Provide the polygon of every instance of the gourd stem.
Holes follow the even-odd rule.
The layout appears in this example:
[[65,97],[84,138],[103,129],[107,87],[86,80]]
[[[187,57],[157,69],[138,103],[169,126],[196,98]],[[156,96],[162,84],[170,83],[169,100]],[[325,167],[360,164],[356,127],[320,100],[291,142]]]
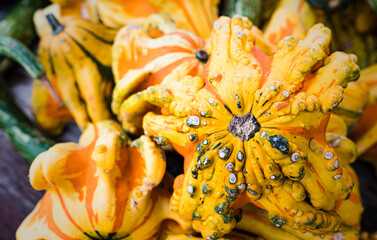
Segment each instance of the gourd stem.
[[201,50],[196,50],[195,55],[198,60],[203,63],[207,63],[208,60],[210,56],[209,55],[205,50],[203,50],[199,49]]
[[51,13],[46,15],[46,18],[50,26],[51,26],[53,35],[57,35],[58,34],[64,30],[65,26],[58,21],[53,14],[52,15]]

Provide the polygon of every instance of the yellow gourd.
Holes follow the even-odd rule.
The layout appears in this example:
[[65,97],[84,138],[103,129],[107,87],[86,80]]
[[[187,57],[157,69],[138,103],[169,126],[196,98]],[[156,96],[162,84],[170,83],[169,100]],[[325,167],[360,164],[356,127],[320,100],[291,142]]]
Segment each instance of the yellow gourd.
[[[157,110],[150,104],[141,100],[139,96],[135,92],[146,89],[151,86],[158,84],[176,80],[188,76],[200,76],[204,74],[204,67],[208,60],[209,56],[203,39],[187,31],[177,29],[173,23],[163,15],[152,15],[142,26],[136,25],[127,26],[119,31],[115,40],[113,51],[113,61],[112,65],[116,83],[113,94],[112,105],[113,113],[117,115],[122,124],[124,129],[133,134],[142,133],[141,122],[143,117],[147,112]],[[276,47],[263,40],[262,34],[259,29],[253,27],[250,32],[255,38],[257,46],[269,53],[273,53]]]
[[[272,16],[268,24],[264,33],[264,37],[271,43],[276,45],[286,36],[290,35],[299,40],[305,36],[307,30],[317,21],[315,14],[306,1],[302,0],[281,0],[278,5],[278,7]],[[364,109],[369,101],[369,90],[366,84],[362,81],[358,81],[349,84],[349,85],[343,94],[343,101],[336,107],[329,124],[331,128],[341,128],[345,125],[347,126],[346,131],[350,131],[354,128],[360,119]],[[372,78],[371,70],[367,71],[363,71],[363,75],[369,76]],[[346,132],[342,134],[344,135],[348,134]],[[340,123],[340,121],[344,121],[344,123]]]
[[[299,41],[293,37],[287,37],[279,42],[276,53],[269,57],[256,46],[251,21],[236,15],[232,20],[223,16],[215,22],[208,49],[211,56],[207,64],[208,72],[201,77],[187,77],[151,87],[137,94],[138,98],[160,107],[163,115],[148,112],[143,121],[143,130],[162,145],[170,144],[185,157],[185,175],[175,179],[175,190],[171,201],[172,207],[184,220],[193,220],[193,228],[207,238],[217,238],[231,231],[235,225],[237,217],[237,208],[250,201],[269,212],[270,221],[277,226],[285,225],[295,229],[319,233],[340,230],[341,218],[333,211],[337,200],[348,198],[354,184],[334,149],[327,145],[325,135],[329,114],[342,100],[342,93],[348,82],[356,80],[360,75],[355,56],[337,52],[328,56],[328,47],[330,40],[330,30],[322,25],[314,25],[303,40]],[[334,80],[332,85],[328,80],[329,76]],[[310,198],[310,203],[304,200]]]
[[259,236],[264,239],[269,240],[329,240],[340,239],[355,240],[359,239],[358,233],[358,229],[354,227],[348,226],[344,224],[342,226],[342,230],[338,232],[331,232],[320,234],[309,232],[304,232],[297,230],[284,226],[280,228],[276,228],[274,225],[269,222],[268,215],[265,211],[250,204],[248,204],[242,208],[242,220],[236,225],[235,229],[245,232],[252,233]]
[[110,30],[101,25],[93,23],[78,17],[66,18],[63,20],[62,24],[57,21],[53,15],[49,14],[48,17],[51,25],[50,32],[45,32],[40,41],[39,48],[39,59],[46,70],[46,74],[60,94],[66,106],[60,108],[52,103],[44,90],[36,80],[34,84],[31,107],[37,121],[41,127],[50,133],[57,134],[61,132],[66,122],[71,119],[70,114],[82,130],[90,122],[95,122],[104,119],[112,118],[109,107],[113,81],[111,70],[111,48],[116,31]]
[[23,222],[17,231],[16,235],[17,239],[98,239],[156,239],[160,230],[161,222],[169,219],[176,222],[186,232],[190,229],[188,224],[181,220],[169,208],[169,200],[170,194],[166,188],[156,187],[161,181],[165,173],[166,164],[164,152],[148,137],[144,135],[131,143],[118,124],[109,120],[105,120],[89,126],[80,138],[79,144],[73,143],[59,143],[37,157],[30,169],[30,183],[37,190],[46,190],[45,194],[33,211]]

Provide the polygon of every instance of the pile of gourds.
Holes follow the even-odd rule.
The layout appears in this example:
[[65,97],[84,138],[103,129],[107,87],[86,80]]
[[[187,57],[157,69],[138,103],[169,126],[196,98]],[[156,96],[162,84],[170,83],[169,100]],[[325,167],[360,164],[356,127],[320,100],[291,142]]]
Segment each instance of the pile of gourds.
[[[38,56],[52,85],[64,104],[58,104],[40,81],[34,81],[31,108],[39,127],[49,134],[60,134],[68,122],[74,120],[83,132],[78,143],[59,143],[37,156],[30,168],[30,183],[37,190],[47,190],[33,211],[22,223],[16,233],[17,239],[171,239],[229,239],[359,239],[362,208],[357,177],[350,164],[377,142],[377,121],[364,116],[363,109],[371,107],[376,100],[376,66],[360,70],[357,55],[334,51],[331,44],[332,30],[317,21],[324,20],[323,11],[330,11],[326,4],[321,11],[317,2],[300,0],[280,0],[269,17],[266,1],[225,1],[228,17],[218,17],[218,0],[121,1],[117,0],[77,1],[55,0],[53,4],[34,13],[34,22],[40,37]],[[167,171],[165,152],[176,152],[183,156],[183,174],[173,177]],[[257,23],[264,22],[263,32],[246,17],[236,14],[240,6],[251,9],[249,17]],[[374,58],[362,58],[362,66]],[[357,127],[352,136],[356,143],[346,136]],[[361,120],[369,119],[368,125],[357,124]],[[172,161],[178,164],[182,160],[177,157]]]

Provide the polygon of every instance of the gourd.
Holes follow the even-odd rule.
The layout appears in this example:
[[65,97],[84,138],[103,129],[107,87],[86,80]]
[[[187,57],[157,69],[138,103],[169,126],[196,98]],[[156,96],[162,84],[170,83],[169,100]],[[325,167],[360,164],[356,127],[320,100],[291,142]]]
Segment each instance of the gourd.
[[111,65],[111,49],[114,37],[116,32],[108,29],[101,25],[93,23],[78,17],[66,18],[60,24],[53,15],[48,14],[47,17],[51,26],[50,31],[45,33],[41,38],[38,51],[39,59],[46,70],[46,74],[59,93],[66,106],[60,107],[53,103],[44,90],[37,81],[34,83],[31,104],[32,111],[37,121],[41,128],[52,134],[59,134],[62,130],[65,124],[73,118],[82,130],[88,123],[111,118],[109,106],[113,82],[110,65]]
[[[122,124],[123,128],[132,134],[138,134],[142,133],[141,122],[144,115],[155,108],[141,99],[135,92],[146,89],[153,85],[167,82],[182,78],[187,75],[192,76],[199,76],[204,73],[203,69],[209,58],[204,41],[201,38],[181,29],[177,29],[169,19],[162,15],[152,15],[143,26],[130,25],[120,30],[116,37],[113,49],[113,61],[112,66],[116,84],[113,92],[112,103],[112,107],[113,113],[117,115]],[[265,50],[270,53],[274,52],[276,47],[264,41],[260,31],[254,27],[251,34],[255,37],[257,46]],[[154,36],[157,32],[158,36]]]
[[355,240],[360,238],[358,238],[357,228],[343,224],[342,226],[342,230],[338,232],[332,232],[321,234],[316,234],[309,232],[302,232],[298,230],[294,230],[285,226],[277,228],[269,222],[268,215],[265,211],[250,204],[242,207],[242,218],[240,222],[236,226],[236,230],[255,234],[267,240],[318,240],[322,239],[326,240],[339,239],[351,239]]
[[281,240],[286,239],[292,240],[293,239],[335,239],[339,238],[352,239],[358,239],[358,233],[360,230],[360,224],[361,214],[363,210],[361,203],[359,188],[359,183],[356,174],[349,164],[350,164],[356,160],[357,152],[355,143],[343,135],[326,132],[326,140],[329,146],[334,147],[339,157],[349,172],[355,183],[355,187],[351,193],[349,200],[339,200],[337,201],[335,210],[342,220],[342,226],[340,232],[332,232],[320,234],[315,234],[309,231],[304,233],[299,230],[295,230],[286,226],[282,226],[281,228],[277,228],[269,222],[268,215],[265,211],[251,204],[242,207],[242,218],[240,222],[236,224],[236,229],[247,232],[252,233],[267,239]]
[[[121,29],[116,36],[113,48],[113,54],[112,67],[115,78],[116,85],[114,89],[112,100],[112,109],[122,123],[124,129],[133,134],[142,133],[140,117],[134,118],[128,118],[128,115],[118,115],[121,111],[123,101],[132,94],[156,84],[163,82],[167,82],[172,79],[179,78],[189,75],[197,76],[202,74],[204,65],[207,61],[209,56],[206,52],[203,39],[187,31],[177,29],[172,21],[161,15],[154,15],[145,22],[144,26],[136,25],[127,26]],[[147,111],[151,110],[151,105],[144,103],[140,103],[141,106],[133,109],[141,118]],[[130,101],[138,96],[132,96]],[[156,33],[161,36],[155,37]]]
[[279,41],[285,37],[289,35],[294,37],[299,40],[305,37],[306,31],[314,25],[315,21],[315,16],[314,12],[310,9],[309,5],[303,0],[280,0],[277,9],[273,13],[266,27],[264,32],[264,36],[271,44],[278,45]]
[[164,1],[163,2],[155,0],[150,1],[140,0],[129,1],[115,0],[97,0],[97,11],[102,22],[107,26],[114,28],[119,28],[131,23],[142,24],[149,15],[156,13],[168,13],[176,23],[178,28],[187,30],[206,39],[209,35],[214,21],[218,15],[217,6],[220,0],[186,0],[178,1],[174,0]]
[[[290,35],[298,39],[302,39],[305,35],[308,28],[314,24],[316,20],[314,11],[310,7],[304,0],[281,0],[279,3],[277,8],[268,24],[264,33],[264,37],[272,43],[276,45],[284,38],[284,36]],[[349,84],[349,85],[343,94],[343,100],[335,109],[330,119],[329,126],[332,128],[337,128],[341,131],[343,135],[347,135],[347,131],[352,131],[360,119],[363,112],[369,101],[369,90],[363,81],[357,81]],[[345,132],[339,129],[344,127]],[[366,75],[371,77],[371,74]]]
[[30,183],[37,190],[46,190],[45,194],[33,211],[23,222],[18,229],[16,235],[17,239],[122,239],[126,238],[139,239],[155,239],[160,229],[161,222],[168,219],[175,221],[184,229],[186,224],[169,210],[169,193],[166,188],[156,187],[161,181],[165,173],[166,164],[164,152],[148,137],[144,136],[131,142],[118,124],[110,120],[104,120],[88,126],[81,136],[79,143],[60,143],[55,145],[47,151],[40,154],[32,164],[30,170]]
[[341,117],[347,126],[349,132],[351,132],[356,126],[360,120],[365,109],[369,103],[370,99],[369,95],[369,90],[367,86],[364,82],[360,80],[360,81],[350,83],[343,93],[343,100],[335,109],[333,113]]
[[[333,210],[337,201],[348,197],[354,186],[353,181],[334,149],[326,143],[325,132],[330,112],[342,101],[342,94],[348,82],[357,80],[359,76],[356,56],[338,52],[329,55],[330,30],[320,24],[313,26],[303,40],[299,41],[293,37],[287,37],[279,42],[276,53],[268,56],[254,45],[255,39],[252,33],[252,23],[240,15],[232,18],[222,17],[215,22],[208,49],[210,57],[207,64],[207,73],[202,76],[188,76],[163,84],[152,86],[136,95],[141,99],[160,107],[163,115],[150,112],[143,118],[143,130],[161,144],[170,144],[185,157],[185,174],[176,178],[170,206],[185,220],[191,220],[194,230],[201,232],[204,238],[215,239],[231,231],[239,218],[237,209],[249,201],[268,212],[270,221],[279,227],[284,225],[294,229],[316,233],[334,232],[340,229],[341,219]],[[335,81],[329,85],[329,75]]]

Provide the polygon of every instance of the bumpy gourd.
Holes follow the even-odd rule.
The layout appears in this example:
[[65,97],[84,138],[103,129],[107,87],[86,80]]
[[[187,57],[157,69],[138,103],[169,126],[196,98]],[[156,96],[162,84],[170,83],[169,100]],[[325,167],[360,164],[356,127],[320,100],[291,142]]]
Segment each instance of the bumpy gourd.
[[78,17],[65,18],[61,24],[55,19],[53,15],[47,15],[51,24],[51,28],[49,32],[45,32],[41,39],[39,46],[39,59],[46,70],[47,76],[55,87],[59,92],[65,104],[62,108],[51,102],[50,98],[38,82],[34,83],[31,107],[37,121],[41,127],[51,133],[56,134],[61,132],[66,122],[70,120],[72,116],[82,130],[89,122],[95,122],[104,119],[112,118],[109,107],[113,81],[111,71],[111,49],[114,37],[116,32],[108,29],[101,25],[93,23]]
[[39,155],[30,168],[30,180],[33,187],[38,190],[46,190],[45,194],[33,211],[23,222],[16,233],[17,239],[125,239],[156,239],[162,221],[167,219],[176,220],[182,229],[187,229],[187,224],[180,220],[169,208],[169,193],[166,189],[155,188],[161,181],[165,173],[166,163],[164,153],[149,137],[144,136],[132,142],[125,136],[118,124],[109,120],[105,120],[89,126],[80,139],[79,144],[73,143],[61,143],[54,146],[47,151]]
[[[333,211],[336,201],[348,197],[354,185],[353,181],[339,159],[334,149],[327,145],[325,138],[325,131],[330,112],[337,106],[342,99],[343,88],[350,82],[358,79],[359,73],[356,56],[338,52],[328,55],[328,47],[330,40],[330,30],[320,24],[313,27],[302,41],[298,41],[293,37],[288,37],[279,42],[277,52],[270,57],[266,55],[254,45],[254,39],[251,33],[252,25],[248,20],[236,15],[232,20],[223,16],[215,22],[208,51],[211,56],[208,63],[208,72],[203,78],[190,76],[163,84],[150,87],[138,94],[139,98],[161,107],[164,115],[149,113],[144,117],[143,126],[145,133],[155,138],[158,143],[165,144],[171,143],[185,158],[185,175],[175,179],[175,190],[172,200],[172,209],[179,212],[182,218],[193,221],[194,230],[201,232],[204,237],[215,239],[231,231],[238,218],[237,211],[232,210],[234,203],[238,207],[249,201],[269,212],[270,220],[277,226],[286,225],[296,229],[314,232],[338,231],[340,227],[340,217]],[[310,198],[310,204],[304,200]]]
[[[353,226],[348,226],[342,222],[342,227],[341,231],[337,232],[330,232],[321,234],[317,234],[310,232],[304,232],[297,230],[284,226],[280,228],[276,228],[269,220],[268,215],[265,211],[250,204],[242,208],[242,220],[238,223],[236,225],[235,229],[255,234],[267,240],[318,240],[323,239],[323,240],[346,239],[355,240],[359,239],[358,234],[359,229]],[[348,207],[348,211],[350,210]]]
[[[191,76],[200,76],[204,73],[203,69],[209,58],[203,39],[193,34],[183,30],[177,29],[173,23],[163,15],[153,15],[145,22],[143,26],[130,25],[120,30],[116,37],[113,49],[113,61],[112,65],[116,83],[113,94],[112,105],[112,109],[122,123],[124,129],[133,134],[142,132],[141,124],[142,118],[147,112],[154,109],[151,105],[141,100],[138,94],[132,94],[138,91],[146,89],[152,85],[174,81],[188,75]],[[252,27],[252,33],[255,38],[256,45],[267,52],[271,53],[275,51],[275,46],[263,40],[262,34],[259,29]],[[133,104],[137,103],[137,107]]]
[[356,174],[349,164],[355,161],[357,156],[356,144],[343,135],[326,132],[326,140],[329,146],[333,147],[338,154],[338,158],[342,160],[342,164],[346,167],[355,183],[355,186],[352,191],[348,200],[338,200],[335,209],[336,213],[340,216],[342,224],[340,232],[332,232],[317,234],[309,231],[305,233],[299,230],[296,230],[286,226],[282,226],[281,228],[277,228],[269,222],[268,215],[265,211],[250,204],[242,208],[242,218],[240,222],[236,224],[236,229],[252,233],[262,237],[265,239],[281,240],[286,239],[330,239],[358,239],[358,234],[360,230],[360,226],[361,214],[363,210],[359,189],[359,182]]
[[[305,36],[307,29],[313,25],[318,19],[315,18],[315,14],[308,4],[303,0],[281,0],[278,7],[272,16],[268,24],[264,33],[264,37],[271,43],[276,45],[286,36],[290,35],[295,37],[296,39],[300,40]],[[369,90],[363,81],[358,81],[349,84],[349,85],[343,94],[343,101],[336,107],[333,113],[337,116],[331,116],[329,124],[332,127],[342,127],[346,125],[344,136],[355,127],[369,101]],[[338,120],[345,121],[342,123]],[[370,76],[372,74],[366,74]]]
[[171,0],[160,2],[162,1],[150,0],[135,0],[131,1],[113,0],[97,0],[97,10],[101,20],[106,25],[115,28],[119,28],[131,23],[136,23],[141,24],[152,14],[160,12],[162,13],[166,12],[173,18],[179,28],[187,30],[205,38],[209,36],[213,23],[218,16],[218,11],[217,6],[220,0]]
[[[209,56],[205,51],[204,40],[201,38],[187,31],[177,29],[172,21],[161,15],[154,15],[145,22],[143,26],[139,25],[130,25],[121,29],[116,36],[113,48],[113,55],[112,66],[116,84],[113,94],[112,109],[115,114],[120,114],[123,101],[132,94],[145,89],[152,85],[173,80],[189,75],[195,76],[202,74],[204,65],[207,61]],[[118,117],[127,131],[134,134],[142,132],[141,125],[141,117],[152,107],[148,104],[139,102],[140,106],[133,109],[139,117],[134,117],[130,118],[126,115],[120,115]],[[130,101],[138,97],[132,95]]]

